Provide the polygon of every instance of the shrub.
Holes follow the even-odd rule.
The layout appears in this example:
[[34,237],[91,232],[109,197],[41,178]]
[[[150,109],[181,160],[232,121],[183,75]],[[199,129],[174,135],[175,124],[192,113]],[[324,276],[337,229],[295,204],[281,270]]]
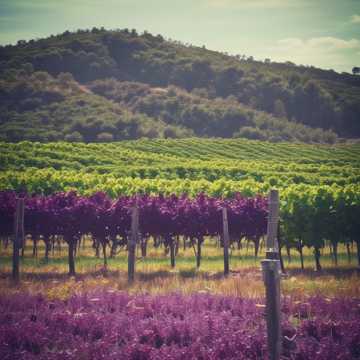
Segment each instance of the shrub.
[[81,133],[77,131],[75,131],[69,134],[65,135],[65,141],[74,142],[81,142],[83,141],[83,137]]
[[96,137],[97,141],[104,142],[110,142],[114,140],[114,136],[110,133],[106,132],[103,132],[99,133]]
[[234,137],[238,137],[250,139],[255,140],[265,140],[267,137],[265,133],[261,130],[257,128],[246,126],[244,127],[242,127],[239,131],[234,134]]

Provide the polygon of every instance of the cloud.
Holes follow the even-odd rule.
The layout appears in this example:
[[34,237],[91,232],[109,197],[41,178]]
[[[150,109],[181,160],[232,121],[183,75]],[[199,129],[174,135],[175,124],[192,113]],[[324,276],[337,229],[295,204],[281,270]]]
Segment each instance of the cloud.
[[358,39],[354,39],[346,40],[338,38],[332,37],[317,37],[315,38],[311,38],[307,40],[303,40],[298,38],[289,38],[283,39],[278,41],[276,47],[281,50],[285,50],[292,51],[290,50],[311,51],[318,51],[327,53],[339,50],[354,49],[360,49],[360,42]]
[[273,8],[279,8],[298,7],[304,5],[308,0],[205,0],[206,3],[212,7],[223,8],[268,8],[266,9]]
[[352,64],[357,62],[358,55],[360,51],[360,40],[355,38],[347,40],[335,37],[315,37],[310,39],[292,38],[286,38],[277,41],[275,45],[267,47],[265,50],[272,59],[276,61],[290,61],[299,64],[308,65],[312,65],[324,68],[334,68],[343,71],[348,70]]
[[360,15],[356,14],[355,14],[351,16],[350,21],[352,23],[356,24],[360,24]]

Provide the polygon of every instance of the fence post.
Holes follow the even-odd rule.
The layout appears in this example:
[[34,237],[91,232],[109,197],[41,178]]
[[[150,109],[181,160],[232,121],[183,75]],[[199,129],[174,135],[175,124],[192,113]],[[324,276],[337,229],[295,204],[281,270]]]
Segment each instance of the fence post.
[[19,283],[20,279],[19,270],[19,260],[20,256],[19,251],[23,246],[24,234],[24,198],[17,198],[16,205],[15,217],[14,226],[14,231],[13,254],[13,261],[12,276],[14,283]]
[[277,235],[278,228],[279,210],[279,194],[277,190],[271,190],[269,194],[269,211],[267,227],[266,248],[266,259],[279,259],[279,249]]
[[280,292],[280,265],[278,247],[277,235],[279,211],[279,195],[277,190],[271,190],[269,196],[269,211],[266,242],[266,259],[261,262],[266,293],[266,311],[267,333],[268,351],[270,360],[279,360],[281,352],[281,331]]
[[169,236],[170,244],[170,253],[171,267],[174,268],[175,266],[175,244],[173,236]]
[[227,208],[223,207],[222,209],[223,227],[223,238],[224,258],[224,274],[225,276],[229,274],[229,254],[228,250],[229,246],[229,230],[228,225]]
[[128,282],[131,283],[134,281],[135,265],[135,257],[136,245],[138,236],[139,220],[139,212],[137,204],[132,208],[131,219],[131,232],[130,237],[128,241]]
[[271,360],[279,360],[281,352],[281,330],[280,321],[281,317],[280,308],[280,267],[279,260],[266,259],[261,261],[266,292],[266,311],[267,333],[267,338],[269,358]]

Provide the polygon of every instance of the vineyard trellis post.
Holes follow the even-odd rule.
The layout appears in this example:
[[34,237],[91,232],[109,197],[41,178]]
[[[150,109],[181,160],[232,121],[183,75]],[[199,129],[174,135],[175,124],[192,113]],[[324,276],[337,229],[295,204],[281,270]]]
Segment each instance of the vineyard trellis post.
[[278,233],[279,213],[279,194],[277,190],[271,190],[269,194],[269,203],[268,201],[269,211],[267,227],[266,248],[266,258],[270,259],[279,260],[279,247],[277,233]]
[[75,266],[75,250],[76,244],[73,236],[70,236],[68,239],[68,253],[69,271],[69,276],[74,276],[76,275]]
[[20,276],[19,267],[20,257],[19,250],[23,247],[24,235],[24,198],[17,198],[15,214],[14,229],[13,255],[13,260],[12,277],[14,282],[17,283],[20,281]]
[[224,258],[224,274],[225,276],[229,274],[229,250],[228,252],[229,246],[229,232],[228,223],[227,208],[223,206],[222,210],[223,228],[223,238]]
[[139,209],[137,204],[132,208],[131,217],[131,233],[128,242],[128,282],[131,283],[134,281],[135,267],[135,263],[136,245],[138,237],[139,229]]
[[169,236],[170,246],[170,251],[171,267],[174,268],[175,266],[175,241],[173,237],[174,236]]
[[278,246],[277,235],[279,212],[279,195],[277,190],[271,190],[269,196],[269,210],[267,231],[266,244],[266,259],[261,262],[266,293],[266,314],[268,351],[270,360],[276,360],[280,359],[281,349],[281,332],[280,293],[280,263],[278,253]]

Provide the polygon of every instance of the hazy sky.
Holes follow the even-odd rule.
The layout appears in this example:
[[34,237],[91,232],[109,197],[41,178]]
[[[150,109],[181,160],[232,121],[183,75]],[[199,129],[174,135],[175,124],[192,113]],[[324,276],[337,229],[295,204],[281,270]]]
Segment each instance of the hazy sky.
[[20,39],[38,38],[80,28],[103,27],[110,29],[117,28],[134,28],[140,31],[146,30],[155,34],[159,33],[166,37],[215,50],[226,51],[232,54],[245,54],[260,59],[269,58],[275,61],[291,61],[298,64],[313,65],[324,68],[350,72],[353,66],[360,66],[360,0],[177,0],[4,0],[0,0],[0,44],[15,43]]

